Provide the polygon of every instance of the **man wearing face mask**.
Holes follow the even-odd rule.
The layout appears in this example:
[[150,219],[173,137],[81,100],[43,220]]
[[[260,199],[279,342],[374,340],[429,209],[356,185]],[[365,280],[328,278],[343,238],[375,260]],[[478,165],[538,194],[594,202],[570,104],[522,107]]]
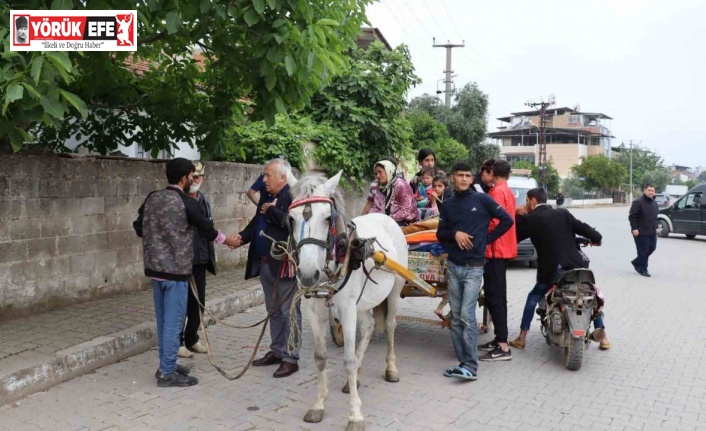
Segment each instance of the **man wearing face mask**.
[[[194,357],[192,352],[201,353],[207,353],[208,346],[199,341],[198,332],[201,324],[199,310],[203,313],[203,308],[198,304],[205,305],[206,272],[216,275],[215,264],[215,252],[213,242],[199,232],[195,230],[193,236],[194,251],[193,270],[193,275],[198,294],[198,301],[190,288],[188,294],[186,317],[186,323],[180,337],[180,346],[177,357],[186,358]],[[193,180],[188,192],[189,196],[198,201],[202,216],[212,221],[211,207],[209,201],[201,190],[205,179],[205,166],[199,161],[193,161],[195,169],[193,176]]]

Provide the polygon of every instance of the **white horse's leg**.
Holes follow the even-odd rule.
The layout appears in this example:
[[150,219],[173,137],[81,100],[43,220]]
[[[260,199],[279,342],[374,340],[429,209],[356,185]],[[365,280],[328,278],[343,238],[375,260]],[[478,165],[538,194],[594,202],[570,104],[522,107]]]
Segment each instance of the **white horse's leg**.
[[[374,327],[374,320],[369,309],[364,311],[358,311],[357,317],[358,321],[358,326],[360,330],[360,337],[356,349],[356,355],[358,371],[357,382],[357,387],[360,388],[360,380],[362,372],[362,364],[364,355],[370,341]],[[349,392],[349,386],[347,381],[342,391],[342,392],[348,394]]]
[[343,329],[344,341],[344,365],[346,369],[348,380],[348,384],[350,391],[350,401],[349,422],[347,427],[347,431],[360,431],[364,430],[364,418],[361,411],[361,401],[358,394],[357,379],[358,361],[356,357],[355,346],[357,313],[355,303],[349,303],[342,306],[338,307],[340,317]]
[[328,325],[329,313],[323,299],[310,299],[307,307],[309,320],[310,322],[315,343],[315,360],[318,371],[318,394],[316,399],[309,411],[305,414],[304,421],[311,423],[319,423],[323,418],[325,409],[325,405],[328,395],[328,380],[326,371],[327,359],[326,339],[324,330]]
[[387,312],[385,324],[388,347],[386,360],[387,366],[385,374],[385,381],[394,383],[399,382],[399,374],[396,365],[396,357],[394,348],[395,342],[395,332],[397,324],[396,316],[400,298],[399,296],[402,282],[396,280],[391,293],[387,299]]

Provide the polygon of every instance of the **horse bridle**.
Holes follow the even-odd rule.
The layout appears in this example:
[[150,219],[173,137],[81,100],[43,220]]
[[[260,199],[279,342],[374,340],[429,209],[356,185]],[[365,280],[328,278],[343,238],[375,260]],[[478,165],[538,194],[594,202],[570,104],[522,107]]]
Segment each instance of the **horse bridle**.
[[[304,219],[300,228],[300,239],[298,242],[294,235],[294,227],[289,222],[290,237],[296,245],[294,249],[294,254],[298,261],[298,254],[301,248],[305,245],[312,244],[324,248],[327,252],[327,257],[326,268],[333,257],[333,243],[337,234],[335,225],[335,221],[337,216],[336,207],[334,200],[330,198],[322,196],[313,196],[301,199],[294,202],[289,206],[289,211],[296,207],[305,206],[303,214]],[[302,238],[305,225],[311,216],[311,203],[328,203],[331,207],[331,220],[329,224],[329,233],[326,241],[310,237]]]

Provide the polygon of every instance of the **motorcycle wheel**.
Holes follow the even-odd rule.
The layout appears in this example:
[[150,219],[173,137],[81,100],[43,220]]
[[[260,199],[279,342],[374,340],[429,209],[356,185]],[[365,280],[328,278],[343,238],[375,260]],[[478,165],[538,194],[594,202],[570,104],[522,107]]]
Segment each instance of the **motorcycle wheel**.
[[585,346],[583,338],[576,338],[572,337],[569,342],[568,346],[565,350],[565,364],[566,368],[573,371],[577,371],[581,368],[584,349]]

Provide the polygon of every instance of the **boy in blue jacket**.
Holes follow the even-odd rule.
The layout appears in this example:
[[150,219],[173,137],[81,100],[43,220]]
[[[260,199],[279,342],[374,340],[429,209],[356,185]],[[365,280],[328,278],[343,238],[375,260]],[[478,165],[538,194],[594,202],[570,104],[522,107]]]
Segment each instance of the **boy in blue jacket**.
[[[437,233],[438,240],[446,246],[448,251],[448,294],[452,315],[450,331],[459,365],[445,371],[443,375],[464,380],[476,380],[478,365],[478,331],[475,314],[475,310],[482,283],[485,260],[486,246],[501,237],[514,223],[513,218],[496,202],[486,194],[476,192],[470,188],[473,178],[470,165],[464,162],[455,164],[451,174],[455,187],[454,195],[445,201],[441,208],[439,226]],[[488,232],[491,219],[499,219],[499,224],[493,231]]]

